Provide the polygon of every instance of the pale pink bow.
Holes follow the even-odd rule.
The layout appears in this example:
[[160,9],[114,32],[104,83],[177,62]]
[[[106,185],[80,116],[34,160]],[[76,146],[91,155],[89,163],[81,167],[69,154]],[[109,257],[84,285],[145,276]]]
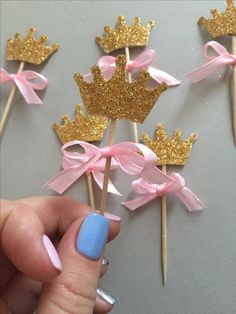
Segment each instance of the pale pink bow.
[[[47,182],[45,186],[50,188],[61,194],[73,184],[79,178],[96,164],[100,159],[104,159],[111,156],[118,164],[121,169],[128,174],[135,175],[142,173],[143,170],[150,167],[154,167],[156,160],[156,155],[148,148],[144,145],[130,142],[124,142],[108,147],[100,148],[86,142],[78,141],[72,141],[64,145],[63,145],[61,149],[63,157],[71,161],[71,166],[59,172],[57,175]],[[84,153],[66,151],[66,149],[79,145],[84,149]]]
[[[203,52],[204,56],[209,62],[198,68],[186,74],[185,76],[195,83],[205,78],[215,72],[219,69],[225,66],[230,65],[236,65],[236,55],[230,54],[225,47],[220,44],[219,43],[214,41],[209,41],[203,48]],[[211,55],[210,56],[208,52],[209,48],[211,48],[218,54],[215,56]]]
[[[172,193],[178,197],[190,211],[199,210],[204,208],[203,204],[192,191],[188,189],[185,185],[185,180],[181,175],[177,173],[173,173],[170,177],[166,175],[166,182],[161,184],[151,183],[147,181],[142,177],[137,180],[133,181],[132,186],[135,191],[142,195],[135,199],[121,203],[125,206],[131,210],[134,210],[148,203],[158,197],[161,197],[169,193]],[[157,176],[159,177],[159,173]],[[159,178],[157,180],[159,181]]]
[[[5,70],[2,68],[0,68],[0,83],[6,83],[11,81],[15,83],[19,90],[22,95],[28,104],[42,104],[42,102],[35,92],[34,90],[41,90],[45,89],[48,83],[48,79],[42,75],[36,72],[32,71],[24,71],[18,74],[10,74]],[[35,79],[39,79],[39,83],[34,82],[30,81]]]
[[[152,78],[157,82],[160,83],[164,82],[170,86],[178,85],[181,83],[176,78],[165,72],[150,66],[154,59],[156,54],[155,50],[147,49],[139,55],[133,60],[128,61],[126,65],[126,71],[131,72],[139,70],[147,70]],[[100,68],[105,79],[110,79],[115,71],[116,66],[115,62],[116,58],[112,56],[104,56],[98,60],[98,65]],[[84,78],[87,83],[91,83],[93,79],[92,73],[84,74]]]
[[[106,160],[104,159],[100,159],[90,168],[86,171],[87,174],[91,173],[95,181],[102,190],[103,185],[104,175],[105,164]],[[77,166],[79,164],[79,160],[72,160],[67,158],[67,156],[63,156],[63,158],[62,165],[63,169],[67,169],[73,166]],[[114,194],[121,196],[121,195],[114,185],[111,180],[109,180],[108,185],[108,192]],[[111,160],[111,170],[116,170],[119,166],[119,165],[115,160]]]

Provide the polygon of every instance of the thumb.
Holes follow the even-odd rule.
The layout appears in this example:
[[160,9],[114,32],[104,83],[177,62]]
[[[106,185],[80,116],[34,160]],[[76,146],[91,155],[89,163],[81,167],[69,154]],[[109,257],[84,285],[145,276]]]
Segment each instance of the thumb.
[[51,281],[44,285],[37,311],[37,314],[44,314],[57,313],[59,314],[70,313],[93,314],[96,297],[96,288],[100,274],[102,257],[105,244],[108,237],[109,231],[117,234],[119,229],[119,223],[110,220],[93,212],[86,216],[84,220],[80,218],[73,223],[64,235],[57,249],[61,259],[63,270],[61,274]]

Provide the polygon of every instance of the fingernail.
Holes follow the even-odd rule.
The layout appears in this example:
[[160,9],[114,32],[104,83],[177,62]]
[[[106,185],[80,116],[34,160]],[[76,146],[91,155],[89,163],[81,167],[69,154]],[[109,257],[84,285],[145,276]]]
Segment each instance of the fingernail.
[[95,213],[90,213],[85,219],[82,224],[76,241],[76,246],[79,252],[86,257],[92,260],[98,260],[103,250],[107,240],[109,229],[109,222],[107,218],[103,216],[99,215]]
[[[121,217],[115,215],[107,212],[105,212],[104,215],[105,217],[113,221],[119,222],[120,220],[121,222]],[[94,211],[99,214],[99,211],[98,210]]]
[[104,215],[105,217],[109,219],[117,222],[121,221],[121,217],[115,215],[110,213],[105,212]]
[[61,271],[62,270],[62,266],[61,263],[60,258],[53,244],[47,235],[44,234],[43,237],[43,243],[46,250],[47,254],[49,257],[51,262],[56,269]]
[[97,288],[97,294],[100,298],[106,302],[111,305],[113,305],[117,303],[116,299],[104,290],[100,288]]
[[108,266],[110,263],[109,259],[105,257],[104,257],[102,261],[102,266]]

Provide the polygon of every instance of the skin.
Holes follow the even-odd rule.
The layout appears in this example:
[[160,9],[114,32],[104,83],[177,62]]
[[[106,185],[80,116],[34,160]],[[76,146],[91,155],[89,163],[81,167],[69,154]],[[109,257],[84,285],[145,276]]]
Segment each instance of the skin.
[[[92,211],[90,207],[72,199],[64,197],[33,197],[13,201],[1,200],[0,241],[1,241],[0,254],[0,313],[29,314],[35,311],[39,314],[49,314],[53,313],[62,314],[76,314],[109,313],[113,307],[95,295],[99,277],[107,270],[101,266],[102,257],[97,261],[92,261],[79,254],[75,246],[76,238],[83,220]],[[45,250],[42,240],[43,233],[47,235],[51,240],[56,248],[62,264],[62,271],[57,270],[52,264]],[[108,241],[113,240],[118,234],[120,230],[120,222],[110,220],[110,227]]]

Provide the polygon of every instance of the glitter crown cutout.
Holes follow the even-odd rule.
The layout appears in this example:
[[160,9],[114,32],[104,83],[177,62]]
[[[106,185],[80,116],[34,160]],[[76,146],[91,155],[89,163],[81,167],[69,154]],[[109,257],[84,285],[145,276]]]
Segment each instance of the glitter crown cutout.
[[35,37],[36,29],[31,27],[25,39],[18,33],[15,34],[15,38],[7,40],[7,60],[18,60],[38,65],[45,61],[45,60],[60,47],[56,44],[49,46],[45,46],[45,44],[48,39],[46,35],[41,36],[39,40],[36,40]]
[[55,123],[53,124],[53,128],[56,132],[61,142],[64,144],[71,141],[76,140],[91,142],[94,141],[101,141],[108,124],[108,118],[104,117],[92,115],[85,116],[80,105],[76,105],[76,115],[75,120],[71,120],[67,115],[62,116],[63,125],[59,125]]
[[109,26],[104,26],[104,32],[107,34],[103,37],[97,36],[95,40],[103,49],[106,53],[110,53],[112,51],[122,48],[129,47],[146,46],[149,38],[150,32],[154,24],[154,21],[149,21],[146,26],[142,26],[140,17],[136,17],[134,21],[133,25],[130,26],[126,24],[124,16],[119,16],[117,26],[113,31]]
[[141,71],[137,79],[133,80],[131,83],[126,80],[126,73],[125,69],[126,65],[126,57],[122,55],[116,58],[116,69],[111,79],[107,80],[104,79],[98,66],[96,65],[91,68],[91,70],[93,77],[93,81],[90,83],[85,82],[82,75],[79,73],[75,74],[74,78],[79,87],[81,96],[87,110],[90,114],[101,115],[108,117],[114,120],[117,119],[127,119],[142,124],[162,92],[167,89],[167,85],[163,83],[151,90],[147,89],[146,85],[150,78],[149,72]]
[[142,134],[142,139],[143,143],[153,151],[158,157],[157,161],[157,165],[184,165],[187,161],[189,157],[192,147],[195,142],[197,138],[197,134],[193,133],[188,139],[182,141],[181,134],[182,134],[180,130],[175,131],[172,137],[168,138],[166,133],[164,124],[161,123],[157,125],[155,135],[155,139],[151,140],[147,134]]
[[205,27],[208,32],[212,37],[216,37],[229,34],[231,35],[235,35],[236,33],[236,9],[234,5],[234,1],[232,0],[227,0],[227,7],[225,11],[226,12],[220,13],[217,9],[213,9],[210,11],[213,17],[214,18],[207,19],[204,17],[200,17],[198,21],[199,24],[205,26]]

